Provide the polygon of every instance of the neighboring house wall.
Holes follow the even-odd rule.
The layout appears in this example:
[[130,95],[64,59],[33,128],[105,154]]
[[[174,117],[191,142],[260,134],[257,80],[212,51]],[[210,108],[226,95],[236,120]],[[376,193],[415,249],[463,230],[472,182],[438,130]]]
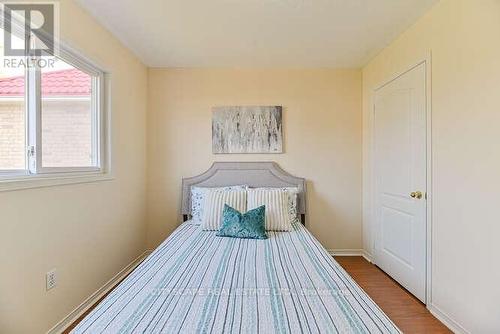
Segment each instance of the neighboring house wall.
[[92,162],[91,158],[92,152],[92,133],[90,105],[90,100],[71,100],[66,98],[65,100],[59,100],[46,101],[43,103],[42,122],[42,157],[43,165],[47,167],[82,166],[90,166]]
[[25,113],[23,101],[17,101],[10,98],[0,98],[0,168],[11,169],[23,169],[25,164],[25,144],[24,140],[25,136]]
[[[54,100],[44,102],[42,123],[43,133],[43,164],[48,167],[87,166],[91,164],[92,142],[90,100],[65,100]],[[13,101],[9,98],[5,99],[0,98],[0,167],[8,169],[23,168],[25,163],[25,113],[23,101]]]

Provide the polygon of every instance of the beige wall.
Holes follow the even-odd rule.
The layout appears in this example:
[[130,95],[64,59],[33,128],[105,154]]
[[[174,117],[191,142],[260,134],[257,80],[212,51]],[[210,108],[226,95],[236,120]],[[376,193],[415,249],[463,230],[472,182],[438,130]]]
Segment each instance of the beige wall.
[[414,63],[432,51],[432,172],[433,182],[432,217],[433,221],[432,236],[433,247],[432,260],[432,307],[441,311],[471,333],[487,333],[500,332],[499,304],[500,294],[500,270],[498,265],[500,225],[497,211],[500,185],[500,151],[497,146],[500,141],[500,0],[443,0],[363,69],[364,195],[364,245],[367,250],[371,250],[372,241],[369,195],[371,180],[371,100],[373,88]]
[[[181,178],[196,175],[207,170],[213,161],[257,161],[268,160],[277,161],[286,171],[308,179],[308,200],[309,220],[308,227],[326,248],[347,249],[358,249],[362,248],[361,235],[361,72],[357,70],[270,70],[192,69],[149,69],[148,143],[148,245],[153,248],[170,233],[178,224]],[[266,155],[213,155],[211,145],[211,107],[223,105],[283,105],[284,154]]]
[[[145,250],[146,227],[145,220],[145,147],[147,70],[139,61],[72,1],[61,1],[61,34],[64,40],[104,66],[111,74],[113,164],[115,177],[112,181],[5,192],[0,192],[0,333],[44,333],[125,266]],[[45,273],[52,268],[58,268],[58,286],[49,292],[45,291]]]

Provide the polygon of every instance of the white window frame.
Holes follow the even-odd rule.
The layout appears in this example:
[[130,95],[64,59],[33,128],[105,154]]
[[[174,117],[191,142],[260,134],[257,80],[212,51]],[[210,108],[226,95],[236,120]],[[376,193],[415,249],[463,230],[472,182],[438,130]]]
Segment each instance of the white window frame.
[[74,49],[59,41],[57,58],[92,76],[92,119],[93,160],[94,166],[84,167],[43,167],[42,163],[41,98],[41,72],[39,68],[31,68],[25,71],[25,126],[26,164],[24,170],[0,170],[0,191],[23,189],[65,184],[82,183],[114,179],[111,173],[110,126],[110,76],[93,62]]
[[41,75],[41,69],[37,68],[31,68],[28,72],[28,85],[32,85],[28,90],[28,103],[35,112],[35,118],[29,120],[28,125],[29,138],[28,143],[28,148],[33,148],[34,154],[28,154],[29,170],[31,174],[41,175],[42,174],[63,173],[102,172],[102,142],[101,138],[105,135],[102,129],[103,120],[102,117],[102,111],[104,107],[103,99],[104,93],[103,85],[105,73],[86,61],[65,50],[60,50],[58,58],[77,69],[82,71],[92,77],[92,104],[91,108],[92,118],[92,154],[93,166],[83,167],[76,166],[60,167],[44,167],[42,155],[42,116]]

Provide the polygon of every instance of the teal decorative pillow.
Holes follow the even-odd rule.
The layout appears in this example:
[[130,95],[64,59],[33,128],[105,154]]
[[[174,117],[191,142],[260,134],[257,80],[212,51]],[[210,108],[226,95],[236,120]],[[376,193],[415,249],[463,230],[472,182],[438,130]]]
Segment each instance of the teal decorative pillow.
[[223,219],[222,226],[216,236],[255,239],[267,239],[267,235],[265,231],[265,207],[264,205],[249,211],[243,214],[226,204],[223,210]]

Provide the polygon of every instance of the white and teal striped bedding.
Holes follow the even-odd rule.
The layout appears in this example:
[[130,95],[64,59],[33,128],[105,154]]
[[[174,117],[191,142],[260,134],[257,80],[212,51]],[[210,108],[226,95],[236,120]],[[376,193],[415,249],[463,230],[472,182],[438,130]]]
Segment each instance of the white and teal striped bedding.
[[268,240],[257,240],[215,237],[215,231],[202,231],[200,226],[188,222],[183,224],[120,284],[74,329],[72,333],[291,333],[400,333],[396,327],[378,307],[354,282],[304,227],[297,223],[291,232],[269,232]]

